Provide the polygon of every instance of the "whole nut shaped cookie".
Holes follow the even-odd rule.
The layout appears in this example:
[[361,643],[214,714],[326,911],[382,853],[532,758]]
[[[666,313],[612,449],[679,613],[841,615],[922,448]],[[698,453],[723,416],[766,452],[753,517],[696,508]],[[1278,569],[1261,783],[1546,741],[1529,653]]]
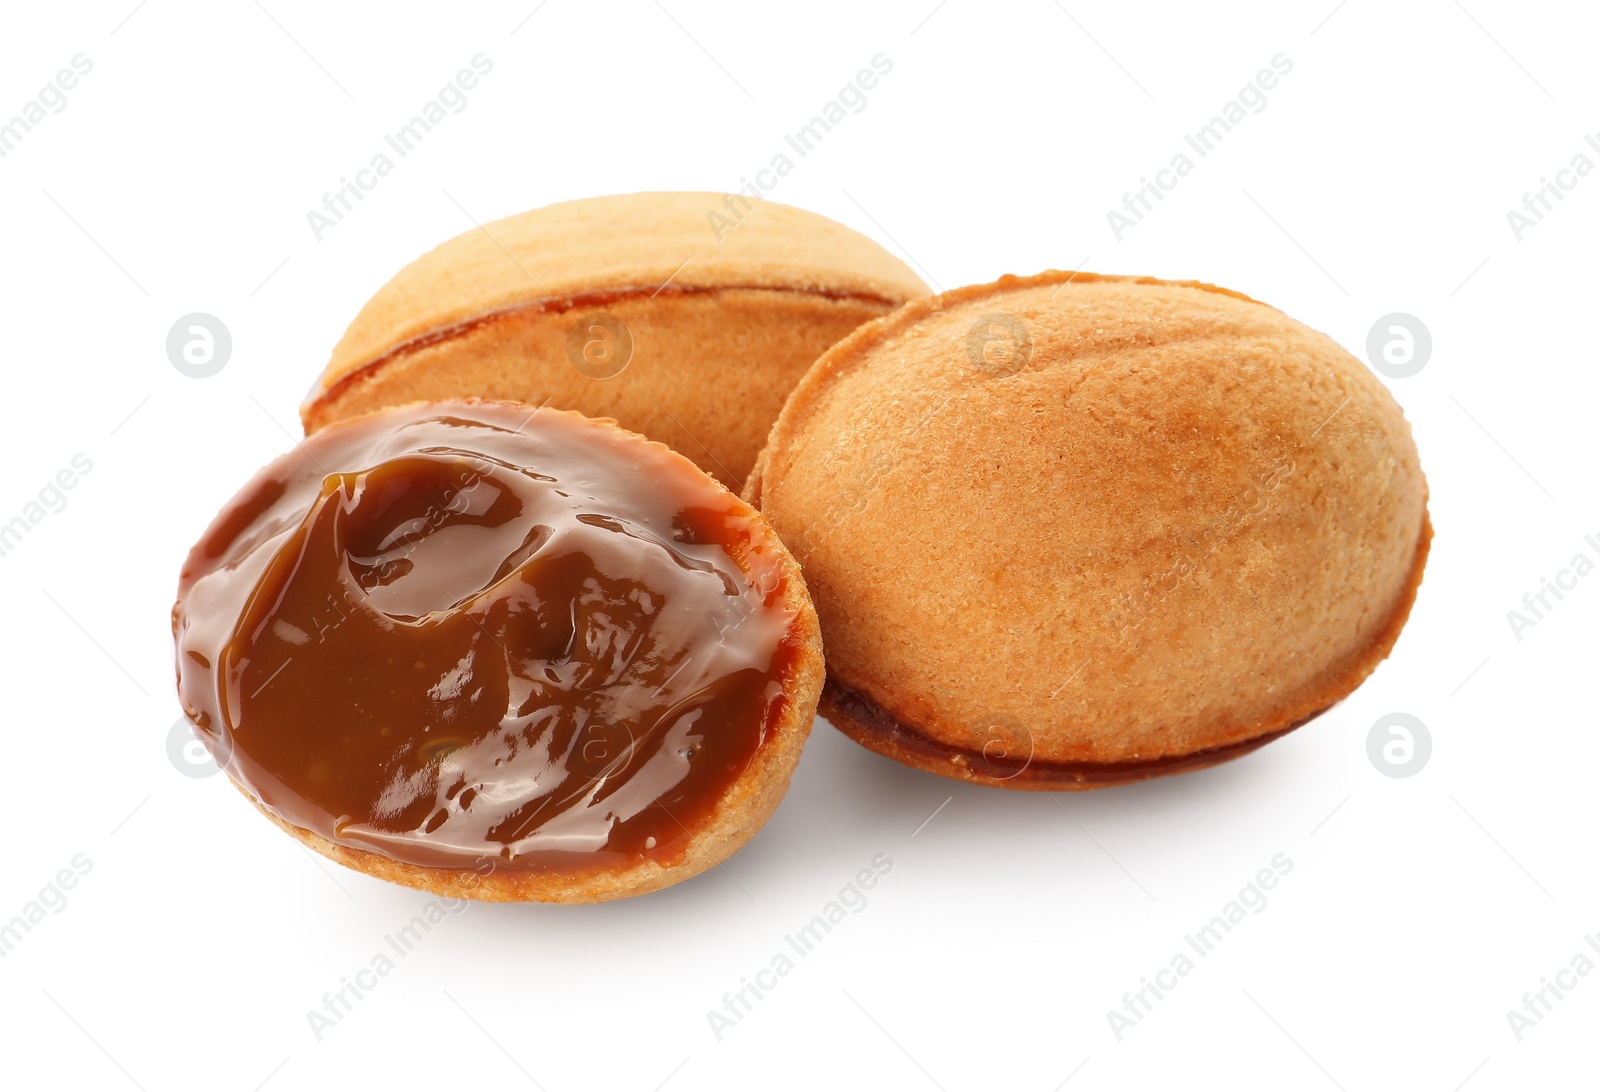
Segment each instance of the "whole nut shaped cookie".
[[745,489],[802,564],[821,622],[828,674],[821,710],[840,730],[873,750],[942,775],[1011,788],[1088,788],[1212,765],[1277,738],[1347,696],[1389,653],[1412,607],[1431,540],[1424,479],[1408,424],[1382,383],[1335,343],[1265,304],[1209,285],[1052,272],[944,293],[869,324],[826,353],[794,390]]
[[431,250],[396,274],[353,319],[301,413],[308,434],[338,419],[405,402],[462,396],[517,400],[604,417],[676,449],[733,490],[741,486],[789,390],[820,353],[862,323],[928,292],[917,275],[874,242],[826,217],[776,203],[710,193],[645,193],[570,201],[482,225]]

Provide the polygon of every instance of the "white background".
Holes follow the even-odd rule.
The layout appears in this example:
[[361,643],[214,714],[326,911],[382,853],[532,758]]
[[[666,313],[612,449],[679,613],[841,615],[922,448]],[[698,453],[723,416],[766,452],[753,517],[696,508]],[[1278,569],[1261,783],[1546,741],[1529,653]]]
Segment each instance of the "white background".
[[[1491,1089],[1593,1086],[1600,973],[1584,979],[1518,1041],[1506,1017],[1598,934],[1595,672],[1600,576],[1588,576],[1519,640],[1506,616],[1600,534],[1594,486],[1598,171],[1518,241],[1505,215],[1600,133],[1595,11],[1492,0],[1201,5],[1022,2],[813,3],[785,12],[743,3],[394,5],[121,3],[13,7],[0,43],[0,118],[18,109],[79,52],[94,69],[0,164],[0,264],[7,412],[0,523],[16,515],[80,452],[94,467],[1,563],[7,695],[0,922],[23,910],[79,853],[93,867],[0,962],[0,1078],[7,1086],[179,1089],[406,1087],[1056,1089],[1153,1087]],[[1053,266],[1207,279],[1273,302],[1361,355],[1378,316],[1408,311],[1432,329],[1434,355],[1415,378],[1387,380],[1416,430],[1438,535],[1415,612],[1391,659],[1345,703],[1282,741],[1226,767],[1122,789],[1058,797],[961,786],[873,757],[820,722],[784,805],[728,866],[656,895],[599,907],[474,905],[440,926],[320,1041],[306,1018],[429,899],[316,859],[263,821],[221,777],[183,776],[167,755],[175,718],[168,614],[182,556],[219,506],[299,432],[295,407],[358,306],[405,261],[479,222],[576,196],[651,189],[735,190],[879,52],[894,70],[769,196],[834,217],[881,241],[945,289]],[[1294,71],[1145,221],[1116,241],[1105,215],[1280,52]],[[494,71],[343,223],[316,241],[305,217],[478,52]],[[1269,900],[1119,1041],[1106,1017],[1278,853],[1294,863]],[[706,1017],[878,853],[895,867],[854,913],[719,1042]],[[196,310],[228,324],[234,354],[215,378],[186,379],[166,359],[167,329]],[[1415,777],[1384,777],[1367,758],[1368,729],[1396,710],[1426,722],[1434,753]]]

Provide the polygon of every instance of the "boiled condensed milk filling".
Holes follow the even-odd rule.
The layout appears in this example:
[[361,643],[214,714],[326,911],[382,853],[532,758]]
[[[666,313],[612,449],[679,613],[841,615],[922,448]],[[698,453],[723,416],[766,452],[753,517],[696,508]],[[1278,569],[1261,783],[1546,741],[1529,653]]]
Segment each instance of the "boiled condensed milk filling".
[[582,870],[646,859],[673,862],[778,724],[793,658],[782,556],[756,525],[760,517],[698,473],[664,473],[660,452],[628,434],[571,414],[506,403],[423,403],[356,419],[324,430],[266,469],[223,511],[187,560],[173,617],[180,696],[195,728],[236,783],[274,816],[336,843],[420,866]]

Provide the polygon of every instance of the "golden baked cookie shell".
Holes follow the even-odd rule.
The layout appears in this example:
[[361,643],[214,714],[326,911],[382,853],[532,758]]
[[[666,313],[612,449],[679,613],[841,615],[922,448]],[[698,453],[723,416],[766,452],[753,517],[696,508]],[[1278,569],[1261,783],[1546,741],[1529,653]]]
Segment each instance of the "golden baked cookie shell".
[[1173,771],[1237,755],[1343,699],[1389,653],[1415,597],[1431,537],[1423,476],[1407,422],[1381,382],[1329,338],[1248,297],[1197,283],[1052,272],[918,300],[864,327],[825,354],[794,390],[745,488],[802,563],[820,616],[830,674],[823,710],[865,745],[939,774],[1012,787],[1088,787]]

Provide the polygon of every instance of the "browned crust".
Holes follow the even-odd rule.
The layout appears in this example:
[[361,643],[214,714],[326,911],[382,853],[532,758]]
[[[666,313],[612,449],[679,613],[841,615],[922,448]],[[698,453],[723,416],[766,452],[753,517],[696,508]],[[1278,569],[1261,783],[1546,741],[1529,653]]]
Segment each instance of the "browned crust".
[[[1422,518],[1411,569],[1388,620],[1375,639],[1332,672],[1325,666],[1320,673],[1325,685],[1307,692],[1269,721],[1258,724],[1248,737],[1188,754],[1112,763],[1031,761],[1027,769],[937,741],[938,724],[911,724],[889,712],[886,706],[904,706],[891,695],[873,695],[842,676],[832,664],[819,709],[843,733],[869,749],[910,766],[958,780],[1020,790],[1080,790],[1123,784],[1214,765],[1247,753],[1303,725],[1344,699],[1388,656],[1406,622],[1420,588],[1433,535],[1424,480]],[[1184,287],[1236,298],[1275,311],[1279,310],[1246,294],[1199,281],[1052,270],[1029,276],[1005,275],[994,283],[964,287],[908,302],[889,314],[865,324],[824,353],[796,386],[773,426],[740,495],[760,509],[763,479],[780,452],[788,450],[832,381],[860,365],[870,351],[949,306],[1040,285],[1106,282]]]
[[346,369],[331,381],[325,375],[300,410],[303,428],[308,435],[331,423],[333,406],[345,392],[356,385],[377,380],[384,369],[424,349],[447,344],[480,329],[535,314],[561,314],[575,309],[604,308],[625,300],[686,297],[734,291],[758,291],[809,298],[857,302],[893,310],[903,300],[874,293],[811,288],[731,283],[712,286],[664,286],[630,285],[536,299],[478,314],[465,320],[432,329],[398,343],[379,356]]
[[[281,819],[246,789],[234,783],[273,822],[310,848],[341,865],[394,883],[446,897],[499,902],[532,901],[567,903],[595,903],[643,894],[679,883],[722,863],[748,841],[770,818],[785,794],[812,725],[825,674],[820,627],[798,563],[763,519],[769,541],[782,559],[786,605],[794,614],[785,640],[796,650],[781,681],[782,705],[775,727],[760,745],[747,768],[727,790],[708,823],[692,833],[678,860],[667,863],[647,859],[618,867],[565,872],[482,866],[479,871],[422,866],[398,861],[373,852],[342,845]],[[585,419],[629,436],[660,451],[683,472],[706,477],[690,460],[662,444],[622,428],[610,419]],[[576,412],[548,409],[578,418]]]
[[717,289],[730,286],[868,293],[884,297],[891,305],[928,292],[920,277],[868,237],[824,216],[768,200],[706,192],[646,192],[585,198],[541,207],[482,224],[443,242],[399,269],[361,308],[335,346],[311,398],[344,374],[386,354],[396,345],[500,309],[536,301],[637,286]]
[[989,284],[967,286],[908,301],[892,312],[864,324],[823,353],[795,387],[774,424],[740,495],[759,509],[762,474],[773,451],[786,446],[817,404],[827,384],[859,362],[868,351],[950,306],[1039,285],[1107,282],[1184,287],[1235,298],[1275,311],[1279,310],[1238,291],[1195,280],[1167,280],[1146,276],[1100,274],[1082,271],[1047,270],[1038,274],[1023,276],[1008,274]]
[[1122,762],[1058,762],[1030,757],[1018,760],[946,744],[930,736],[924,730],[895,717],[873,699],[838,680],[837,672],[831,672],[821,694],[819,713],[844,734],[870,750],[910,766],[961,781],[1016,790],[1087,790],[1131,783],[1201,769],[1241,757],[1315,719],[1349,695],[1390,653],[1408,618],[1421,583],[1432,540],[1432,525],[1426,514],[1408,582],[1382,632],[1337,679],[1325,675],[1329,684],[1271,722],[1259,725],[1257,733],[1230,744],[1189,753]]

